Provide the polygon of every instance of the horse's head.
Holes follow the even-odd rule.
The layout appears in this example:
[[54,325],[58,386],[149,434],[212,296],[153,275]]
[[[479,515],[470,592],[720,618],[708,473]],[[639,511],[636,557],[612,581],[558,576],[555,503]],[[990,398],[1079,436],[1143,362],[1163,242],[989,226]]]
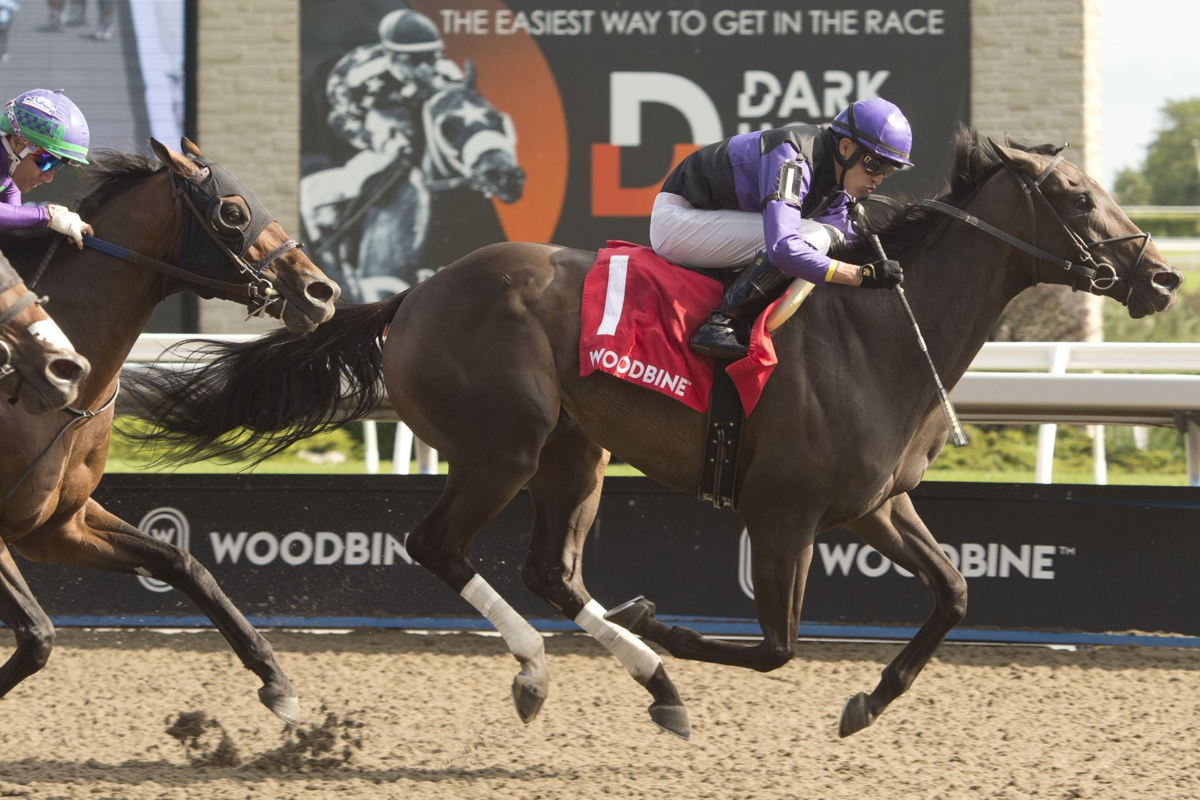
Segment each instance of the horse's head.
[[0,390],[15,401],[19,399],[27,413],[37,414],[65,407],[75,400],[81,383],[90,372],[90,365],[86,358],[76,352],[67,337],[41,307],[41,300],[26,288],[0,254]]
[[235,284],[228,292],[220,288],[214,293],[281,319],[291,332],[305,333],[331,317],[341,289],[306,256],[299,243],[291,239],[252,191],[223,166],[206,159],[195,144],[185,138],[181,141],[185,154],[178,153],[151,139],[157,157],[178,180],[186,206],[179,250],[187,260],[185,267],[200,277],[212,279],[217,286]]
[[1050,146],[1025,147],[1010,141],[1008,148],[989,142],[997,158],[1020,184],[1029,208],[1027,241],[1057,257],[1061,263],[1035,259],[1033,281],[1058,283],[1118,299],[1127,306],[1131,318],[1138,318],[1170,308],[1182,279],[1181,273],[1167,264],[1147,234],[1136,227],[1109,193],[1082,170],[1058,154],[1061,149]]
[[427,183],[442,181],[455,185],[466,184],[488,197],[494,196],[506,203],[514,202],[522,197],[525,173],[518,165],[516,155],[516,134],[510,117],[494,108],[476,89],[474,66],[468,61],[464,82],[449,84],[428,100],[423,109],[423,123],[426,141]]

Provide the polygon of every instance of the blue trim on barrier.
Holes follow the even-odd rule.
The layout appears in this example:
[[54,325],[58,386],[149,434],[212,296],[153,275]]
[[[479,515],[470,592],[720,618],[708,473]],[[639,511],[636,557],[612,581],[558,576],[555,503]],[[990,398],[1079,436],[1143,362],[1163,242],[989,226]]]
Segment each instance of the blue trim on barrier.
[[[1024,630],[954,629],[947,637],[949,641],[1009,644],[1133,645],[1183,647],[1200,647],[1200,637],[1076,632],[1055,632]],[[258,628],[361,628],[470,631],[494,630],[483,618],[458,618],[348,617],[252,616],[248,620]],[[211,622],[203,616],[121,615],[54,615],[51,620],[58,627],[82,627],[213,628]],[[798,635],[804,638],[907,640],[916,635],[917,627],[853,625],[840,625],[825,623],[801,623]],[[755,620],[706,617],[664,616],[657,617],[662,623],[685,625],[705,634],[761,636],[761,629]],[[534,618],[529,622],[542,632],[582,632],[572,621]]]

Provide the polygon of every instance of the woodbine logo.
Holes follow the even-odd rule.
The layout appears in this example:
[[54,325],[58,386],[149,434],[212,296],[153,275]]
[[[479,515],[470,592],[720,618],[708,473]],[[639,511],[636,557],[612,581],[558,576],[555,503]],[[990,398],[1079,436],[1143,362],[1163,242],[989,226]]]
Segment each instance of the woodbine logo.
[[402,539],[390,533],[350,531],[345,532],[319,531],[312,533],[301,531],[279,534],[267,531],[252,532],[240,531],[236,532],[209,532],[209,541],[217,564],[247,564],[262,566],[280,562],[290,566],[312,565],[317,566],[389,566],[399,562],[412,566],[413,561],[407,552]]
[[[982,578],[1051,580],[1055,578],[1054,557],[1064,553],[1057,545],[1025,544],[1014,547],[993,542],[981,543],[939,544],[943,551],[966,578]],[[848,543],[818,542],[814,567],[820,568],[826,577],[855,577],[878,578],[892,572],[907,578],[913,577],[913,573],[895,564],[872,547],[856,541]],[[749,536],[744,528],[739,544],[739,585],[748,597],[754,598]]]
[[[140,530],[156,539],[173,545],[184,551],[189,550],[190,538],[190,527],[187,519],[183,512],[173,507],[160,507],[152,510],[143,516],[137,526]],[[154,592],[166,592],[172,588],[169,584],[145,575],[138,575],[138,581],[143,587]]]
[[689,379],[651,364],[619,354],[611,349],[600,348],[589,351],[589,359],[592,365],[606,372],[633,380],[637,380],[650,385],[666,389],[677,396],[684,397],[692,383]]

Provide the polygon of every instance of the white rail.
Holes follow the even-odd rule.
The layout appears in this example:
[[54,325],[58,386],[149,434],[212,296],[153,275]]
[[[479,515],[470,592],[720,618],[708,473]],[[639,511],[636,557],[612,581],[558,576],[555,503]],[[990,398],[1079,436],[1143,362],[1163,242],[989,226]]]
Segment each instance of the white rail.
[[[1038,480],[1049,483],[1049,466],[1052,462],[1054,424],[1064,423],[1174,426],[1186,434],[1189,485],[1200,485],[1200,343],[991,342],[985,345],[950,397],[964,420],[977,422],[1043,424],[1039,455]],[[248,341],[257,335],[143,334],[127,359],[131,363],[154,361],[178,341],[197,337],[225,341]],[[411,433],[400,422],[393,461],[397,469],[407,472],[411,445],[416,444],[421,472],[436,470],[437,454],[412,440]],[[368,463],[378,464],[378,447],[367,455]],[[1103,461],[1102,438],[1097,448],[1097,464]],[[396,419],[382,409],[377,419]],[[371,441],[373,430],[364,437]],[[1103,370],[1132,371],[1107,373]]]

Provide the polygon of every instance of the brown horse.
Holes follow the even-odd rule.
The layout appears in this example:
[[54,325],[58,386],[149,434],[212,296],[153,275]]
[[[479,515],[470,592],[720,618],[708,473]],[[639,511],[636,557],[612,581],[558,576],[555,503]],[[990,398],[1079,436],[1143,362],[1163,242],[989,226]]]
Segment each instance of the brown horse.
[[89,170],[97,185],[78,207],[104,240],[88,238],[89,249],[61,248],[47,235],[7,237],[0,244],[20,272],[52,295],[51,313],[93,365],[70,414],[29,417],[0,404],[0,426],[5,444],[0,465],[0,618],[15,632],[16,651],[0,669],[0,697],[45,663],[54,641],[54,629],[18,571],[10,548],[34,560],[67,563],[160,579],[188,595],[225,636],[245,666],[261,678],[260,700],[285,720],[296,721],[299,707],[295,692],[264,639],[223,594],[207,570],[185,551],[145,534],[107,511],[91,496],[103,474],[121,366],[158,302],[170,293],[186,288],[227,298],[282,318],[290,332],[304,334],[331,317],[338,290],[271,218],[258,199],[220,164],[207,161],[192,143],[184,139],[185,156],[152,141],[162,168],[141,157],[103,153]]
[[[603,642],[655,699],[649,710],[655,722],[680,736],[689,734],[687,715],[658,655],[630,631],[681,657],[769,671],[794,657],[805,583],[818,533],[845,525],[892,561],[921,577],[933,594],[934,610],[915,636],[886,668],[875,691],[852,696],[842,713],[843,737],[868,725],[910,684],[966,610],[967,585],[918,516],[908,495],[945,442],[947,429],[930,375],[898,297],[833,285],[814,292],[803,311],[774,332],[780,362],[742,433],[740,504],[752,545],[752,576],[763,640],[750,644],[718,640],[656,621],[649,601],[638,601],[608,616],[584,586],[581,556],[596,510],[609,450],[665,485],[690,493],[698,487],[705,434],[705,417],[670,399],[600,373],[579,377],[580,291],[595,254],[550,245],[506,243],[481,248],[392,300],[342,309],[331,323],[303,342],[278,334],[245,344],[213,345],[214,360],[190,374],[159,374],[148,388],[160,396],[152,416],[182,455],[269,453],[334,422],[342,414],[359,415],[379,404],[378,374],[398,415],[450,464],[443,495],[406,539],[409,553],[487,616],[522,666],[513,687],[518,713],[532,719],[545,697],[548,681],[540,637],[478,574],[468,558],[473,536],[525,486],[535,506],[534,530],[521,577],[528,588]],[[963,375],[1011,298],[1040,279],[1114,297],[1136,318],[1167,308],[1181,279],[1099,185],[1048,147],[1001,146],[965,130],[957,142],[956,170],[946,197],[916,203],[881,233],[887,252],[905,264],[907,294],[938,369],[950,387]],[[1030,271],[1030,257],[1053,266]]]
[[77,353],[67,338],[41,306],[45,300],[29,290],[4,256],[0,254],[0,390],[14,401],[20,400],[25,411],[31,414],[38,414],[63,408],[73,402],[90,369],[87,359]]

